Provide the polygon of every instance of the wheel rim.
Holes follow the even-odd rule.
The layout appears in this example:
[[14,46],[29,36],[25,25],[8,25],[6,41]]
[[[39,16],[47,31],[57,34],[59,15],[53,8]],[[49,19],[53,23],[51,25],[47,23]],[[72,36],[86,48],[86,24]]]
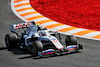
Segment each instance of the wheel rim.
[[35,44],[33,43],[31,46],[31,50],[32,56],[36,56],[37,53]]

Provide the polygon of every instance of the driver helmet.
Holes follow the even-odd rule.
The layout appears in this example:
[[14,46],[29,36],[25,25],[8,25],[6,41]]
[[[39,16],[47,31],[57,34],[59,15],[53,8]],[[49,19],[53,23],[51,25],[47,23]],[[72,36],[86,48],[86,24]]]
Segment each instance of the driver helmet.
[[32,21],[32,24],[35,25],[35,23],[36,22]]
[[41,32],[41,35],[44,36],[47,34],[45,32]]

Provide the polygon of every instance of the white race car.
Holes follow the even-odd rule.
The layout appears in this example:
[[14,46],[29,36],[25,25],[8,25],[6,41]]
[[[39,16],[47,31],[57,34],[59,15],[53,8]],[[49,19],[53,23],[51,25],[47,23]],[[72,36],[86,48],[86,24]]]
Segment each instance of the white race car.
[[[10,25],[10,29],[12,33],[6,35],[5,38],[5,42],[8,49],[12,48],[16,46],[18,46],[22,49],[25,49],[31,52],[33,56],[46,56],[58,54],[68,53],[72,52],[76,52],[80,49],[83,49],[82,45],[77,43],[77,40],[75,36],[71,35],[66,35],[65,42],[65,44],[63,45],[60,40],[60,33],[54,32],[53,30],[53,32],[45,28],[41,27],[40,26],[35,24],[35,22],[31,21],[30,22],[26,22],[17,24]],[[22,29],[23,27],[23,32],[22,32],[20,36],[15,30]],[[58,35],[59,36],[58,38],[54,35]],[[26,30],[24,29],[25,27],[26,29]]]

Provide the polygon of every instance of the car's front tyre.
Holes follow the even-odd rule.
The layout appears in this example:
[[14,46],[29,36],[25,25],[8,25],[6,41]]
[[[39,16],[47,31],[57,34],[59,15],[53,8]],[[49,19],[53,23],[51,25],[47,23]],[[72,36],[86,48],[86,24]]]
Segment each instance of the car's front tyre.
[[39,52],[43,51],[43,43],[42,45],[41,41],[34,41],[31,46],[30,49],[32,50],[30,50],[32,54],[32,56],[37,56],[38,55],[38,51],[41,51]]
[[77,45],[77,40],[75,36],[71,35],[67,35],[65,39],[65,42],[66,46],[73,45]]

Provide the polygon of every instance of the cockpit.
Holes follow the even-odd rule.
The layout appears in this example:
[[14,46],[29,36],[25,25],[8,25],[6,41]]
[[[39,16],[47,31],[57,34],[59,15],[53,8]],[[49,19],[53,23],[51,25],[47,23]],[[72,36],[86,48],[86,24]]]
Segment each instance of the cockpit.
[[39,35],[42,36],[48,36],[51,35],[47,32],[49,31],[41,31],[43,30],[39,31]]

